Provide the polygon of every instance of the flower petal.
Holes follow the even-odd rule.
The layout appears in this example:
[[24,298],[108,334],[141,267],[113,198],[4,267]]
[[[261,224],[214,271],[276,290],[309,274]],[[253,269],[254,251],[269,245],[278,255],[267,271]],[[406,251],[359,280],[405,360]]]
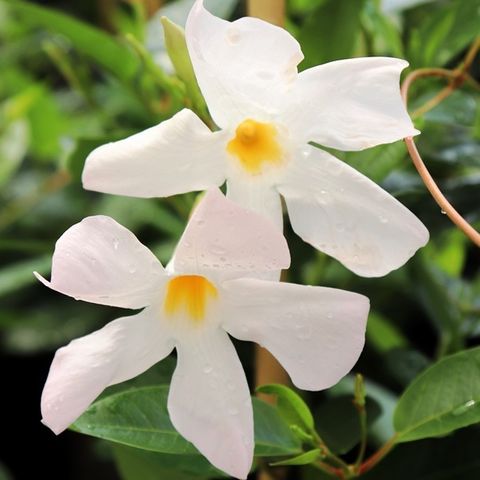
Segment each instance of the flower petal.
[[220,185],[225,181],[226,143],[225,133],[221,132],[212,133],[206,125],[190,110],[184,109],[168,120],[146,130],[119,141],[104,145],[94,150],[87,158],[82,177],[83,185],[86,189],[108,193],[138,197],[162,197],[204,189]]
[[75,340],[56,352],[42,395],[41,406],[43,421],[54,433],[59,434],[78,418],[104,389],[110,385],[125,381],[140,374],[168,355],[173,350],[173,343],[162,330],[160,322],[152,310],[147,309],[136,315],[117,319],[96,332]]
[[221,285],[224,298],[223,326],[230,334],[239,339],[255,341],[270,351],[284,367],[297,387],[308,390],[319,390],[328,388],[336,383],[353,368],[362,350],[369,307],[369,300],[361,295],[346,291],[321,287],[312,287],[276,282],[270,282],[254,279],[238,279],[226,281]]
[[255,179],[235,177],[227,180],[227,198],[247,209],[255,212],[271,221],[282,233],[283,230],[283,215],[280,194],[270,185],[266,184],[259,179]]
[[181,435],[194,444],[197,449],[216,467],[237,478],[246,478],[251,467],[253,456],[253,421],[252,404],[244,371],[231,341],[223,330],[215,329],[183,340],[177,345],[178,361],[172,380],[168,400],[168,409],[172,423]]
[[172,263],[175,273],[188,273],[214,270],[223,275],[226,272],[241,272],[245,276],[245,271],[254,272],[278,271],[289,266],[290,258],[287,244],[280,230],[266,219],[255,213],[245,209],[225,198],[218,189],[210,189],[195,210],[176,249]]
[[413,126],[400,95],[399,80],[401,71],[408,66],[407,62],[399,59],[382,57],[369,57],[335,61],[309,69],[301,73],[289,97],[290,101],[285,114],[285,121],[292,129],[292,137],[303,138],[306,142],[313,141],[325,146],[342,150],[360,150],[381,144],[388,143],[419,133]]
[[166,281],[166,275],[161,264],[148,248],[140,243],[133,233],[107,216],[92,216],[69,228],[57,241],[52,261],[51,282],[36,274],[37,278],[48,287],[77,299],[99,304],[136,309],[149,305],[158,288]]
[[255,18],[242,18],[232,23],[215,17],[204,8],[202,0],[198,0],[192,8],[186,24],[186,39],[190,55],[197,79],[214,121],[222,128],[235,125],[250,116],[258,120],[266,119],[265,115],[273,114],[279,110],[284,101],[284,94],[287,88],[297,77],[297,65],[303,58],[300,46],[296,40],[285,30]]
[[285,198],[292,228],[303,240],[338,260],[348,268],[359,275],[370,277],[382,276],[403,265],[418,249],[427,243],[429,236],[428,231],[418,218],[397,200],[369,179],[346,164],[326,152],[308,145],[303,154],[292,162],[292,167],[285,176],[283,184],[278,186],[279,191]]

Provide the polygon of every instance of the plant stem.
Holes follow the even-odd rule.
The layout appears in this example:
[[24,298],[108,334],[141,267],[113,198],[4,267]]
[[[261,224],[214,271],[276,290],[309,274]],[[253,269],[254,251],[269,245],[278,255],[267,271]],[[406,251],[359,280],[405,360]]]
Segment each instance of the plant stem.
[[359,476],[371,470],[375,466],[392,450],[396,443],[398,435],[395,434],[376,452],[369,457],[366,461],[361,464],[358,472]]
[[[480,37],[475,40],[465,56],[462,66],[455,70],[439,69],[435,68],[427,69],[421,69],[411,72],[406,78],[402,85],[401,90],[402,98],[407,106],[408,101],[408,93],[413,82],[422,77],[441,77],[449,79],[450,84],[411,115],[415,118],[422,115],[437,105],[470,78],[467,72],[480,49]],[[480,234],[460,215],[443,194],[431,175],[420,155],[412,137],[406,137],[405,141],[409,154],[416,169],[430,193],[441,209],[460,230],[475,244],[480,247]]]
[[250,16],[256,17],[267,21],[278,26],[284,26],[285,22],[285,0],[247,0],[247,14]]
[[367,415],[365,406],[358,406],[356,405],[359,416],[360,428],[361,436],[360,441],[360,445],[358,454],[357,459],[354,465],[354,471],[358,472],[365,455],[367,444]]

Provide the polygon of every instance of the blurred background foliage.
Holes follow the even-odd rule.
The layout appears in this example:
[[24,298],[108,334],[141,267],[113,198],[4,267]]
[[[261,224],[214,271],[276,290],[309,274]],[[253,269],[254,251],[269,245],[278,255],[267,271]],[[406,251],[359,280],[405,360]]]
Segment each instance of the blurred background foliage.
[[[0,479],[28,479],[34,474],[51,478],[192,479],[192,470],[181,471],[167,459],[141,462],[146,471],[131,466],[139,460],[123,447],[111,447],[69,431],[57,439],[39,423],[39,397],[54,350],[68,341],[100,327],[119,313],[110,308],[78,302],[45,289],[34,280],[33,269],[48,276],[54,243],[66,229],[87,215],[108,214],[129,228],[165,262],[169,258],[188,217],[195,195],[191,194],[155,201],[84,192],[79,177],[87,154],[96,146],[153,126],[187,105],[206,119],[206,110],[195,84],[177,65],[177,76],[167,55],[160,18],[163,14],[181,25],[193,1],[131,0],[38,1],[0,0],[0,325],[2,388],[5,441],[0,457]],[[455,229],[428,194],[409,159],[402,142],[338,156],[380,184],[416,213],[431,232],[431,242],[404,267],[381,279],[362,279],[304,243],[285,226],[293,260],[288,281],[343,288],[367,294],[372,304],[366,348],[355,370],[364,374],[371,404],[369,450],[377,446],[392,434],[392,410],[398,396],[421,371],[444,356],[480,343],[480,251]],[[287,4],[287,29],[300,41],[305,55],[301,69],[336,59],[368,55],[388,55],[408,59],[412,69],[427,67],[456,68],[480,30],[480,0],[397,1],[389,0],[290,0]],[[427,165],[449,199],[472,224],[480,226],[480,131],[479,84],[467,83],[438,106],[414,121],[422,133],[417,143]],[[425,440],[399,447],[368,478],[452,479],[475,478],[480,472],[477,447],[480,431],[474,426],[440,440]],[[348,378],[328,392],[306,396],[322,434],[340,453],[348,453],[358,442],[356,416],[350,400],[352,378]],[[411,89],[410,111],[422,105],[443,87],[442,80],[424,79]],[[207,0],[206,4],[215,14],[231,19],[245,15],[245,4],[234,0]],[[252,347],[236,344],[250,378],[252,371]],[[318,479],[320,472],[307,469],[292,472],[292,478]],[[156,372],[166,383],[173,365],[168,364]],[[473,78],[480,79],[480,59],[478,55],[471,68]]]

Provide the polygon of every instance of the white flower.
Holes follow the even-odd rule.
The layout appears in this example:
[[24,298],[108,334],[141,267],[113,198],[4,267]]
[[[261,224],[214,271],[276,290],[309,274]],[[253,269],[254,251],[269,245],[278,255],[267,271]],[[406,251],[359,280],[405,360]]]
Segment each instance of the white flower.
[[52,264],[51,283],[37,275],[44,284],[57,291],[88,302],[132,309],[145,308],[141,313],[117,319],[96,332],[74,341],[56,352],[42,396],[42,421],[57,434],[67,428],[106,387],[135,377],[165,357],[176,347],[178,360],[169,391],[168,409],[173,425],[187,439],[215,466],[238,478],[245,478],[251,468],[254,447],[252,406],[245,374],[227,332],[240,340],[251,340],[268,348],[283,365],[299,388],[317,390],[332,386],[351,369],[362,350],[369,303],[365,296],[340,290],[266,281],[253,278],[254,274],[288,267],[290,261],[288,248],[282,234],[265,219],[229,201],[216,189],[209,191],[196,209],[166,270],[148,249],[129,231],[107,216],[89,217],[67,230],[57,242]]
[[402,103],[399,88],[399,75],[408,62],[393,58],[374,57],[335,61],[297,74],[297,65],[303,58],[299,43],[285,30],[254,18],[242,18],[232,23],[215,17],[204,9],[202,0],[197,0],[190,13],[186,27],[187,44],[199,85],[215,122],[222,130],[212,133],[192,111],[185,109],[163,123],[123,140],[98,147],[87,159],[83,175],[84,188],[92,190],[139,197],[162,197],[227,184],[227,196],[244,206],[265,215],[281,228],[282,222],[281,195],[285,198],[293,230],[305,241],[338,260],[351,270],[363,276],[381,276],[403,265],[428,239],[428,231],[412,213],[381,188],[345,163],[326,152],[307,144],[313,141],[325,146],[343,150],[359,150],[417,134]]

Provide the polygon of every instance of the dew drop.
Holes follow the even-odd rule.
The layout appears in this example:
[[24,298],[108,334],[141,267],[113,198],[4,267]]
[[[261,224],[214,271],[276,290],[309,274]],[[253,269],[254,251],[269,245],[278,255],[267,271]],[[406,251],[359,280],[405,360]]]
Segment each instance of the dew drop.
[[236,408],[234,407],[232,407],[228,409],[228,411],[229,415],[234,416],[239,414],[239,410]]
[[240,32],[237,28],[233,27],[232,27],[227,30],[226,35],[227,40],[230,44],[234,45],[239,43],[241,37]]
[[113,246],[114,250],[118,250],[119,246],[119,241],[116,237],[113,241]]
[[297,325],[296,328],[297,332],[296,335],[297,339],[302,340],[307,340],[311,338],[311,331],[310,327],[302,325]]
[[330,319],[334,318],[333,317],[333,314],[330,312],[327,313],[327,318]]
[[212,255],[219,256],[223,256],[225,253],[225,249],[219,245],[212,245],[209,250]]
[[258,72],[257,73],[257,77],[262,80],[270,80],[274,78],[274,76],[272,72],[264,71],[260,71]]
[[389,221],[387,217],[383,216],[380,216],[379,218],[380,222],[385,224],[389,222],[387,221]]
[[206,364],[203,369],[203,371],[205,374],[209,374],[213,371],[213,367],[209,364]]
[[446,215],[448,213],[442,209],[441,212],[442,215]]

